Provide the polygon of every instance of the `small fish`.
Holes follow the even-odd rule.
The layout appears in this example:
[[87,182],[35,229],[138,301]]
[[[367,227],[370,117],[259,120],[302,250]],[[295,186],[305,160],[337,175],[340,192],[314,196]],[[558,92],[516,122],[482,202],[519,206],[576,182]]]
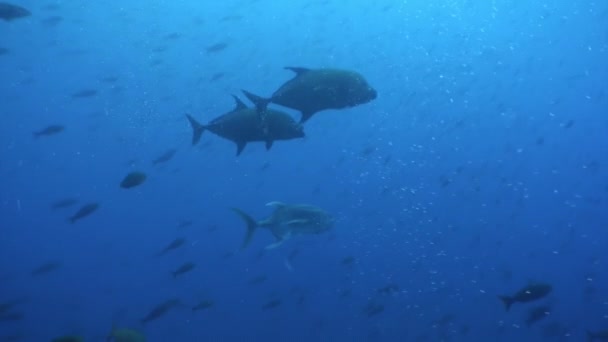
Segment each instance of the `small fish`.
[[507,312],[514,303],[519,302],[524,303],[534,301],[542,298],[548,295],[552,290],[552,286],[549,284],[539,283],[526,286],[522,288],[513,295],[511,296],[497,296],[504,304]]
[[267,280],[267,276],[265,275],[258,275],[260,276],[253,277],[249,282],[250,285],[253,285],[262,283],[266,281]]
[[96,95],[97,95],[98,91],[93,89],[85,89],[81,90],[72,94],[71,97],[75,99],[80,98],[85,98],[92,97]]
[[52,339],[51,342],[83,342],[85,341],[83,337],[76,335],[65,335],[67,336],[63,336]]
[[399,289],[398,285],[394,284],[390,284],[378,289],[377,288],[377,293],[382,294],[390,295],[391,294],[399,291]]
[[541,305],[543,306],[538,306],[530,309],[527,314],[527,318],[526,318],[525,322],[528,327],[532,326],[535,323],[543,319],[548,316],[551,312],[552,310],[550,306],[546,305]]
[[223,72],[218,72],[214,74],[213,74],[210,79],[211,82],[214,82],[224,77],[225,75],[225,73]]
[[0,322],[16,321],[20,321],[24,319],[25,316],[22,313],[18,312],[11,312],[7,313],[0,315]]
[[170,251],[174,250],[184,245],[187,239],[183,238],[176,238],[158,253],[155,255],[160,256],[164,255]]
[[175,271],[171,272],[173,277],[176,278],[181,275],[182,275],[191,271],[195,268],[196,265],[194,263],[190,262],[186,262],[176,269]]
[[33,132],[33,134],[34,138],[38,138],[44,136],[48,136],[57,134],[63,132],[65,129],[65,127],[61,125],[50,125],[39,131]]
[[176,149],[169,149],[158,157],[153,160],[151,164],[155,165],[167,162],[172,159],[175,155],[177,151]]
[[78,199],[74,198],[64,198],[51,203],[51,209],[55,210],[65,208],[72,206],[78,202]]
[[263,310],[273,309],[281,305],[282,304],[282,300],[278,299],[273,299],[275,300],[271,300],[264,304],[262,307]]
[[31,15],[30,11],[20,6],[15,5],[4,2],[0,2],[0,19],[7,21],[13,21],[11,20],[27,17]]
[[370,302],[364,307],[363,312],[369,317],[379,314],[384,311],[384,306],[376,303]]
[[348,266],[354,264],[355,260],[355,258],[351,256],[346,256],[348,257],[344,257],[341,261],[341,264],[345,266]]
[[90,215],[96,211],[97,211],[100,205],[99,203],[91,203],[83,205],[73,216],[71,216],[68,220],[69,222],[73,224],[77,221],[81,219]]
[[10,311],[16,306],[26,301],[25,299],[16,299],[10,300],[0,303],[0,315],[6,313]]
[[130,172],[121,182],[119,187],[127,189],[135,187],[142,184],[146,179],[147,177],[145,173],[141,172]]
[[192,225],[193,223],[193,221],[189,220],[179,220],[177,227],[178,228],[184,228]]
[[608,330],[601,330],[603,331],[590,332],[592,331],[587,331],[587,334],[588,342],[592,342],[597,340],[602,341],[608,341]]
[[118,81],[119,79],[119,77],[117,76],[106,76],[101,78],[100,81],[104,83],[114,83]]
[[59,16],[52,16],[47,18],[46,18],[41,21],[42,25],[46,26],[47,27],[52,27],[56,26],[63,21],[63,17]]
[[169,40],[175,40],[183,36],[182,35],[182,34],[175,32],[173,33],[167,34],[164,38],[164,39]]
[[157,319],[165,315],[168,311],[177,306],[181,304],[180,299],[172,298],[161,303],[156,306],[142,319],[141,318],[141,323],[144,324]]
[[5,55],[9,53],[10,51],[10,50],[6,48],[0,47],[0,55]]
[[208,53],[216,53],[221,51],[227,48],[228,46],[228,44],[223,42],[221,42],[209,46],[205,48],[205,51]]
[[204,300],[200,302],[197,305],[192,308],[192,311],[196,311],[203,310],[211,308],[215,306],[215,304],[213,301],[209,300]]
[[53,262],[48,262],[41,265],[32,270],[31,275],[36,276],[47,274],[54,271],[58,270],[62,265],[60,262],[52,261]]

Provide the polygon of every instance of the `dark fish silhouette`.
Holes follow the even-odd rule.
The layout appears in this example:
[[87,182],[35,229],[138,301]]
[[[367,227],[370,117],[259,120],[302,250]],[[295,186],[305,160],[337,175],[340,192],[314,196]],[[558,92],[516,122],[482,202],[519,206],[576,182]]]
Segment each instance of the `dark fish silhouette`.
[[282,300],[278,299],[274,299],[269,301],[262,306],[262,309],[266,310],[275,308],[281,305],[282,304]]
[[177,151],[176,149],[169,149],[151,162],[153,163],[151,164],[155,165],[167,162],[172,159],[175,155]]
[[344,257],[341,261],[341,264],[346,266],[351,265],[355,262],[355,258],[351,256],[346,256],[348,257]]
[[290,205],[275,201],[265,205],[274,207],[274,212],[268,217],[262,220],[257,221],[241,210],[236,208],[231,209],[242,218],[247,225],[247,232],[242,247],[243,248],[247,247],[258,227],[269,229],[276,238],[276,242],[266,247],[266,249],[271,249],[277,247],[290,238],[298,235],[311,234],[319,234],[327,231],[333,227],[334,219],[330,214],[318,207],[304,204]]
[[267,280],[267,276],[265,275],[258,275],[260,276],[253,277],[249,282],[250,285],[253,285],[262,283],[266,281]]
[[14,299],[3,302],[0,303],[0,315],[6,313],[10,311],[16,306],[20,304],[25,302],[26,300],[22,298],[18,299]]
[[504,303],[506,311],[508,311],[512,305],[517,302],[525,303],[537,300],[542,298],[548,295],[552,290],[552,286],[548,284],[541,283],[537,284],[534,284],[524,287],[511,296],[498,296],[499,299]]
[[96,95],[97,95],[98,91],[93,89],[83,89],[83,90],[76,92],[71,95],[71,97],[75,99],[80,98],[85,98],[92,97]]
[[157,319],[165,315],[168,311],[177,306],[181,304],[181,300],[173,298],[159,304],[152,309],[142,320],[141,318],[141,323],[144,324]]
[[57,134],[63,132],[65,129],[65,127],[61,125],[50,125],[39,131],[33,132],[33,134],[34,138],[38,138],[44,136],[48,136]]
[[302,115],[300,123],[305,122],[317,112],[330,109],[342,109],[352,107],[372,101],[377,97],[377,93],[359,73],[352,71],[337,69],[310,69],[299,67],[286,67],[285,69],[295,72],[296,76],[282,85],[271,97],[259,102],[263,105],[271,102],[300,111]]
[[83,337],[76,335],[65,335],[67,336],[63,336],[52,339],[51,342],[83,342],[85,341]]
[[200,302],[197,305],[192,308],[192,311],[196,311],[208,309],[213,307],[215,304],[213,301],[209,300],[204,300]]
[[55,210],[58,209],[66,208],[72,206],[78,202],[78,199],[72,198],[67,198],[59,200],[58,200],[52,203],[51,204],[51,209]]
[[208,130],[219,136],[234,142],[237,146],[237,156],[241,154],[247,143],[252,142],[265,142],[267,151],[271,148],[275,140],[288,140],[305,137],[303,127],[295,122],[291,116],[282,112],[274,110],[266,109],[264,105],[256,104],[257,108],[248,108],[238,97],[233,96],[236,102],[236,107],[231,111],[214,119],[208,125],[203,125],[198,122],[190,115],[186,115],[192,128],[193,132],[192,144],[194,145],[198,143],[204,131]]
[[179,276],[189,272],[193,270],[194,269],[196,265],[194,263],[190,262],[187,262],[183,264],[174,271],[173,270],[172,275],[175,279],[176,278]]
[[0,55],[4,55],[9,53],[10,50],[9,49],[0,47]]
[[15,5],[5,2],[0,2],[0,19],[7,21],[11,21],[15,19],[26,17],[31,15],[30,11],[20,6]]
[[541,305],[543,306],[538,306],[530,309],[527,314],[527,316],[525,322],[528,327],[532,326],[532,325],[548,316],[551,312],[552,310],[550,306],[546,305]]
[[164,248],[159,252],[155,255],[160,256],[165,255],[165,254],[182,246],[183,246],[187,239],[183,238],[177,238],[170,243]]
[[608,341],[608,330],[601,330],[603,331],[590,332],[592,331],[587,331],[587,336],[588,342],[599,341]]
[[47,274],[57,270],[63,265],[59,262],[51,261],[53,262],[48,262],[41,265],[32,270],[31,275],[36,276]]
[[127,189],[135,187],[142,184],[146,179],[147,177],[145,173],[141,172],[131,172],[121,181],[120,186],[121,187]]
[[364,307],[363,312],[369,317],[382,313],[385,309],[383,305],[372,302],[370,302]]
[[382,294],[390,295],[399,291],[399,286],[395,284],[390,284],[378,289],[377,288],[377,293]]
[[221,42],[209,46],[205,48],[205,51],[208,53],[216,53],[221,51],[227,48],[229,44]]
[[70,223],[74,223],[79,220],[90,215],[100,208],[98,203],[90,203],[84,205],[72,216],[68,219]]
[[63,17],[59,16],[51,16],[47,18],[46,18],[41,21],[42,25],[46,26],[47,27],[52,27],[56,26],[63,21]]

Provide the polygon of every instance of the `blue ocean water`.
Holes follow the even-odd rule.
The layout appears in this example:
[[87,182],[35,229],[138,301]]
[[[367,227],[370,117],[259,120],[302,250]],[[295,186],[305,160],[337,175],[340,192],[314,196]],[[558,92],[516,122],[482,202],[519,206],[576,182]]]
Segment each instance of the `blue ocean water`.
[[[81,335],[85,341],[104,341],[114,326],[144,331],[148,341],[586,341],[586,332],[608,330],[608,42],[608,4],[604,1],[453,1],[257,0],[196,1],[134,0],[118,2],[11,0],[32,14],[0,24],[0,134],[0,341],[48,341],[61,335]],[[266,97],[292,76],[285,66],[356,70],[378,91],[378,99],[350,109],[321,111],[305,124],[306,139],[276,142],[268,152],[262,143],[251,143],[238,158],[233,143],[207,132],[199,145],[193,147],[186,112],[205,122],[233,109],[232,93],[241,96],[241,88]],[[248,248],[241,250],[246,224],[229,209],[236,206],[259,220],[271,214],[268,201],[317,205],[337,218],[330,233],[294,237],[272,251],[264,248],[275,240],[267,230],[258,230]],[[550,283],[553,291],[536,301],[516,304],[507,312],[497,295],[512,295],[529,284]],[[156,306],[172,298],[180,301],[165,314],[145,324],[141,321]],[[127,190],[118,185],[133,170],[147,173],[144,184]],[[66,220],[87,202],[100,204],[94,213],[72,224]],[[64,132],[36,138],[31,133],[52,125],[65,126]],[[177,238],[185,239],[184,245],[161,256],[156,254]],[[187,261],[196,265],[192,271],[175,278],[170,274]],[[172,159],[155,165],[151,162],[174,148]],[[202,300],[212,304],[208,309],[192,310]],[[529,322],[535,310],[541,312],[537,322]],[[62,199],[66,207],[51,209]],[[298,112],[282,108],[297,118]]]

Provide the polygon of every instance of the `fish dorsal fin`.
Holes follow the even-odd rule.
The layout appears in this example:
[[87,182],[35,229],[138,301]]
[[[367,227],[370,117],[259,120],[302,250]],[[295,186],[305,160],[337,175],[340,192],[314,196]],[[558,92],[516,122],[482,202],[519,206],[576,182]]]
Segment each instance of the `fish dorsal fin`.
[[255,106],[259,114],[260,113],[265,113],[268,105],[271,101],[270,99],[264,98],[255,94],[252,93],[245,90],[241,90],[245,95]]
[[295,72],[297,76],[299,76],[310,71],[311,69],[306,68],[302,67],[286,67],[283,69],[289,70]]
[[279,201],[273,201],[266,204],[266,206],[268,206],[278,208],[286,206],[286,204]]
[[239,98],[235,95],[232,95],[235,101],[235,106],[234,111],[236,111],[246,109],[248,108],[244,102]]

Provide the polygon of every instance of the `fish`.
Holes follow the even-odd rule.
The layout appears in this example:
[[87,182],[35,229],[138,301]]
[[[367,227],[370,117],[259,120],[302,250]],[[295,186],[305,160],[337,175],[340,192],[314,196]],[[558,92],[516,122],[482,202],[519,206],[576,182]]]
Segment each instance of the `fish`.
[[365,78],[357,72],[340,69],[311,69],[300,67],[285,67],[285,69],[292,71],[296,74],[294,78],[286,82],[275,91],[270,98],[262,98],[261,105],[273,103],[302,112],[300,123],[304,123],[312,117],[315,113],[330,109],[344,109],[367,103],[377,98],[377,91],[369,85]]
[[56,26],[63,21],[63,17],[59,16],[51,16],[47,18],[46,18],[41,21],[41,24],[47,27],[52,27]]
[[234,142],[237,146],[237,157],[241,154],[247,143],[252,142],[265,142],[267,151],[271,148],[275,140],[289,140],[299,138],[303,138],[305,135],[302,125],[298,124],[290,115],[279,111],[267,109],[264,105],[256,104],[256,108],[249,108],[237,97],[233,95],[236,105],[233,110],[214,119],[208,125],[203,125],[196,121],[193,117],[188,114],[186,116],[191,126],[193,132],[192,141],[192,145],[196,145],[199,141],[204,131],[208,130],[221,137]]
[[146,338],[144,334],[138,330],[126,328],[113,328],[106,340],[108,342],[145,342]]
[[530,309],[527,314],[527,316],[525,322],[528,327],[532,326],[535,323],[541,320],[546,317],[551,313],[552,309],[550,306],[546,305],[542,305]]
[[31,275],[36,276],[47,274],[54,271],[58,270],[63,265],[59,262],[53,261],[42,264],[31,271]]
[[374,316],[383,312],[385,308],[382,304],[375,303],[371,301],[363,308],[363,312],[369,317]]
[[170,251],[174,250],[184,245],[187,239],[183,238],[176,238],[164,248],[159,252],[155,255],[160,256],[164,255]]
[[19,312],[8,312],[10,313],[5,313],[0,315],[0,322],[19,321],[23,320],[25,318],[24,314],[23,314]]
[[274,299],[269,301],[262,306],[262,309],[265,310],[276,308],[282,304],[282,300],[278,299]]
[[65,336],[57,337],[51,340],[51,342],[83,342],[85,341],[83,337],[82,336],[74,335],[67,335]]
[[227,48],[228,46],[228,44],[223,42],[221,42],[209,46],[205,48],[206,53],[210,54],[211,53],[216,53],[221,51]]
[[72,94],[71,96],[73,99],[82,98],[92,97],[96,95],[97,95],[98,91],[93,89],[83,89]]
[[181,301],[176,298],[172,298],[165,301],[155,306],[145,317],[141,319],[141,323],[144,324],[157,319],[163,316],[174,307],[181,305]]
[[341,264],[345,266],[348,266],[354,264],[355,260],[356,261],[354,257],[352,256],[346,256],[348,257],[344,257],[341,261]]
[[377,293],[381,294],[390,295],[399,291],[399,286],[395,284],[389,284],[381,288],[377,289]]
[[19,299],[14,299],[3,302],[0,303],[0,315],[1,315],[10,311],[16,306],[26,301],[27,300],[21,298]]
[[586,331],[587,335],[588,342],[592,342],[597,340],[602,341],[608,341],[608,330],[603,330],[601,331],[592,332],[590,331]]
[[196,311],[203,310],[211,308],[215,306],[215,304],[213,301],[209,300],[204,300],[200,302],[192,308],[192,311]]
[[74,198],[65,198],[52,202],[51,205],[51,209],[55,210],[65,208],[72,206],[78,202],[78,199]]
[[182,275],[191,271],[195,268],[196,264],[195,264],[191,262],[186,262],[176,269],[175,271],[171,272],[173,277],[176,278],[181,275]]
[[7,21],[11,21],[17,19],[26,17],[31,16],[31,12],[27,9],[23,7],[5,2],[0,2],[0,19]]
[[120,184],[120,187],[125,189],[129,189],[140,185],[146,180],[147,176],[145,173],[137,171],[127,174]]
[[519,302],[524,303],[534,301],[542,298],[548,295],[552,290],[552,286],[549,284],[541,283],[537,283],[526,286],[522,288],[513,295],[512,296],[502,295],[497,296],[504,304],[506,312],[507,312],[514,303]]
[[170,161],[175,155],[177,151],[176,149],[169,149],[159,156],[152,161],[153,166]]
[[318,207],[305,204],[299,204],[291,205],[275,201],[266,204],[266,206],[273,207],[274,211],[270,216],[262,220],[257,221],[243,211],[237,208],[230,208],[234,212],[244,220],[247,226],[246,234],[241,249],[246,248],[250,243],[255,232],[259,227],[269,229],[277,241],[265,248],[272,249],[278,247],[287,240],[294,236],[308,234],[319,234],[328,231],[333,227],[334,219],[329,213]]
[[0,47],[0,55],[5,55],[9,53],[11,51],[7,48]]
[[99,203],[89,203],[82,206],[81,207],[74,215],[69,218],[68,219],[69,222],[73,224],[79,220],[88,216],[97,211],[100,205]]
[[260,276],[253,277],[249,282],[250,285],[253,285],[262,283],[266,281],[267,280],[267,276],[265,275],[258,275]]
[[57,134],[63,132],[65,129],[65,127],[61,125],[50,125],[39,131],[33,132],[33,134],[34,138],[38,138],[44,136],[49,136]]

